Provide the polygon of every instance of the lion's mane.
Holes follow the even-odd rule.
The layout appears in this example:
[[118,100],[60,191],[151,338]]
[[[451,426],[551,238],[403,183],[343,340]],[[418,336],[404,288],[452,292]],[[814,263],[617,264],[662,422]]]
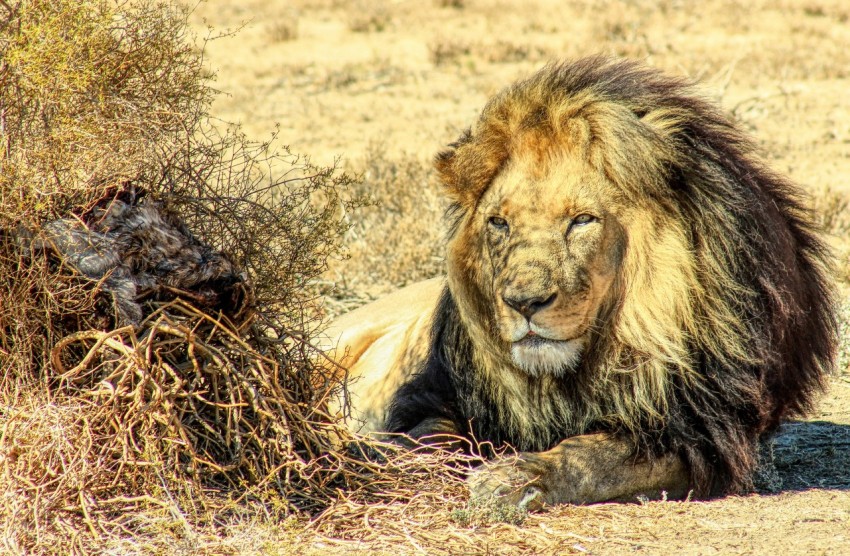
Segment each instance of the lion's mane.
[[[782,419],[808,411],[834,359],[836,325],[826,272],[828,257],[794,184],[765,167],[752,143],[730,120],[696,94],[688,83],[632,62],[595,57],[548,67],[498,94],[487,104],[477,124],[437,157],[436,167],[453,203],[449,210],[450,242],[461,237],[465,219],[507,161],[520,150],[556,144],[576,118],[585,121],[592,138],[591,160],[625,199],[680,230],[676,244],[657,245],[652,229],[632,222],[625,259],[616,282],[617,300],[576,373],[558,377],[527,377],[531,399],[514,400],[494,385],[500,370],[482,368],[469,318],[482,314],[492,304],[473,283],[483,261],[475,259],[473,240],[449,261],[451,288],[445,290],[436,314],[430,358],[414,378],[400,389],[388,414],[387,429],[404,432],[434,412],[477,439],[510,444],[521,450],[543,450],[572,435],[606,431],[632,439],[638,457],[677,452],[687,462],[697,494],[735,490],[747,486],[756,461],[758,436],[776,428]],[[555,417],[525,436],[511,423],[506,404],[534,409],[544,404]],[[540,132],[530,142],[528,130]]]

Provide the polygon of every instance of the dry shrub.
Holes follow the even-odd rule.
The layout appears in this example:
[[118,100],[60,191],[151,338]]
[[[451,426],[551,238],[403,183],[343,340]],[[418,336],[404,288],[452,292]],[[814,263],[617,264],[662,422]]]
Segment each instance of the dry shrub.
[[844,192],[827,189],[822,194],[815,196],[813,200],[816,213],[820,220],[820,225],[826,233],[831,234],[845,236],[850,235],[850,194]]
[[287,10],[278,16],[277,20],[269,25],[268,32],[271,42],[287,42],[297,39],[298,35],[298,14],[293,10]]
[[4,218],[43,221],[89,207],[93,199],[100,199],[119,183],[136,178],[150,162],[169,155],[175,148],[174,141],[186,135],[185,125],[195,126],[213,94],[202,78],[202,59],[186,37],[186,28],[174,7],[164,3],[156,9],[152,2],[122,3],[122,10],[109,9],[107,3],[25,0],[0,4],[2,62],[0,78],[4,158],[0,200]]
[[465,0],[435,0],[435,6],[442,8],[452,8],[460,10],[466,7],[466,3]]
[[386,86],[397,85],[407,80],[408,74],[404,68],[394,65],[387,57],[375,56],[370,59],[353,63],[346,63],[338,64],[331,68],[303,67],[292,67],[292,74],[297,77],[298,86],[302,88],[303,94],[317,94],[332,91],[355,95],[360,94]]
[[479,55],[491,63],[514,63],[526,61],[542,61],[554,57],[547,49],[538,45],[517,43],[507,40],[498,40],[492,43],[478,46]]
[[186,35],[186,12],[169,3],[142,0],[114,3],[97,0],[24,0],[0,3],[0,141],[0,493],[0,544],[9,553],[91,552],[108,543],[159,536],[184,539],[199,527],[215,528],[244,513],[272,520],[294,512],[324,512],[341,498],[380,501],[391,484],[454,480],[440,475],[433,455],[418,471],[391,446],[362,444],[322,410],[341,386],[309,342],[317,323],[308,283],[326,269],[353,208],[361,204],[351,178],[332,167],[322,168],[271,143],[252,143],[236,129],[220,133],[206,119],[212,93],[204,75],[202,52]]
[[385,0],[356,0],[350,4],[350,10],[347,14],[347,19],[348,27],[352,32],[359,33],[382,32],[388,28],[392,21],[392,16],[389,3]]
[[470,55],[472,51],[472,45],[468,42],[462,40],[440,37],[430,42],[428,46],[429,50],[429,60],[437,67],[452,64],[459,64],[462,58]]

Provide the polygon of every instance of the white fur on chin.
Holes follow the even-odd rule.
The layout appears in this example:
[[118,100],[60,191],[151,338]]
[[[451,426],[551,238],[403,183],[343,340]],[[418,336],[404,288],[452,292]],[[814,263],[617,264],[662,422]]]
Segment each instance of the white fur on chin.
[[570,372],[574,369],[580,360],[585,346],[585,341],[582,337],[571,340],[561,341],[551,340],[525,341],[515,342],[511,348],[512,359],[517,366],[532,376],[541,376],[545,374],[560,376]]

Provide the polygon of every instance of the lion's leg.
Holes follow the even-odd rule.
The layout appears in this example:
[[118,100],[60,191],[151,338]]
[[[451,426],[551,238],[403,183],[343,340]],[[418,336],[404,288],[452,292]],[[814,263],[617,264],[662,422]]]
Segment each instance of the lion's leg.
[[430,439],[446,437],[447,436],[453,438],[458,436],[459,434],[455,425],[451,420],[439,417],[430,417],[425,419],[407,433],[408,436],[421,442],[426,443]]
[[393,437],[395,441],[409,448],[433,447],[438,449],[462,452],[470,452],[470,442],[462,436],[453,422],[449,419],[438,417],[429,417],[403,435]]
[[673,455],[662,456],[650,462],[635,460],[629,443],[607,434],[592,434],[568,438],[550,451],[520,454],[517,460],[489,463],[477,469],[469,478],[472,498],[482,500],[495,497],[499,502],[534,509],[546,504],[571,503],[589,503],[618,500],[633,501],[641,495],[654,500],[665,495],[672,499],[683,498],[688,494],[689,480],[686,466],[680,457]]

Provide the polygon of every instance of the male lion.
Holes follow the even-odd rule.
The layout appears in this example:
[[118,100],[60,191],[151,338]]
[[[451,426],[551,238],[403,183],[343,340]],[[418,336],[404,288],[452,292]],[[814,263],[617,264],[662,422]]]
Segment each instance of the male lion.
[[453,203],[449,210],[447,277],[417,284],[339,318],[329,330],[342,352],[355,414],[368,430],[403,433],[420,440],[454,437],[518,449],[518,462],[497,459],[474,472],[469,482],[474,496],[497,495],[502,502],[523,506],[633,499],[636,495],[701,496],[742,490],[750,483],[760,435],[774,430],[783,418],[806,412],[834,359],[837,327],[825,270],[827,255],[793,183],[765,167],[740,129],[681,81],[635,63],[596,57],[550,66],[501,92],[487,104],[476,124],[436,158],[436,169]]

